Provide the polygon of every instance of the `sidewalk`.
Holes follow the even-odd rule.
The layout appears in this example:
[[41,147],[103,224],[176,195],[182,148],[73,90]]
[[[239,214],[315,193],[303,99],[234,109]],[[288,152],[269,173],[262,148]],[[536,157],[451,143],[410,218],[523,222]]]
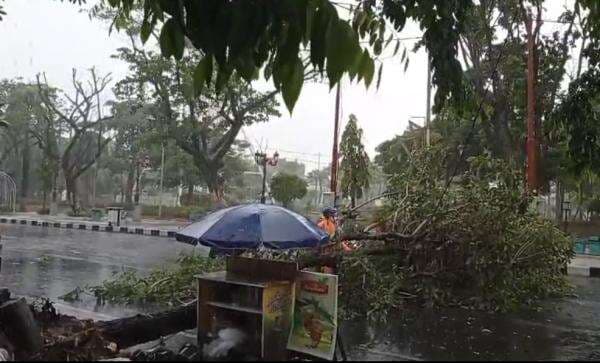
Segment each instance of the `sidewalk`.
[[590,277],[600,277],[600,256],[596,256],[576,254],[576,255],[571,262],[568,267],[568,275],[574,275]]
[[143,219],[139,222],[134,222],[129,219],[123,220],[120,226],[109,226],[108,222],[105,217],[100,221],[94,221],[87,217],[72,217],[64,215],[53,216],[47,215],[40,215],[34,212],[21,212],[7,215],[0,215],[0,223],[9,224],[17,224],[48,227],[97,231],[129,233],[156,236],[173,237],[178,230],[190,223],[186,221],[176,220],[167,220]]

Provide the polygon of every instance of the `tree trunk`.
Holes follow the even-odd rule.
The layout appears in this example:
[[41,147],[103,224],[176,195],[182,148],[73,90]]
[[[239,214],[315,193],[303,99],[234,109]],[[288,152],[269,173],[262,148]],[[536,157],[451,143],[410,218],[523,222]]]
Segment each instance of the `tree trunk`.
[[204,176],[205,182],[210,192],[213,196],[216,202],[220,202],[222,199],[221,191],[221,187],[218,181],[218,169],[214,168],[210,168],[205,172]]
[[196,316],[196,303],[191,303],[174,309],[154,314],[138,315],[131,317],[98,322],[94,325],[101,330],[103,336],[117,343],[118,347],[121,349],[157,339],[162,336],[166,336],[181,331],[195,328],[197,323]]
[[5,303],[0,306],[0,322],[3,331],[7,336],[10,341],[17,349],[26,351],[35,352],[39,350],[42,346],[42,339],[40,327],[38,325],[29,306],[24,298],[15,300],[11,300]]
[[129,168],[127,175],[126,187],[125,192],[125,203],[128,205],[132,205],[133,200],[132,198],[133,194],[134,180],[134,168]]
[[44,210],[44,212],[47,208],[47,191],[44,187],[42,194],[43,192],[42,199],[42,210]]
[[71,205],[72,211],[75,216],[79,214],[78,196],[77,183],[77,179],[73,177],[67,172],[65,172],[65,179],[67,194],[67,199],[70,205]]
[[135,205],[139,205],[140,198],[141,180],[141,174],[142,172],[138,166],[136,169],[136,177],[134,201]]
[[26,211],[26,199],[29,195],[29,187],[30,177],[29,173],[30,169],[30,156],[31,158],[30,146],[28,140],[26,139],[23,145],[22,154],[22,165],[21,182],[20,205],[20,210],[24,212]]
[[190,182],[187,186],[187,195],[188,203],[191,203],[192,199],[193,201],[194,185],[191,183]]
[[559,227],[561,226],[563,221],[562,210],[562,205],[564,198],[564,189],[561,182],[557,178],[556,184],[556,188],[555,209],[555,216],[556,222]]

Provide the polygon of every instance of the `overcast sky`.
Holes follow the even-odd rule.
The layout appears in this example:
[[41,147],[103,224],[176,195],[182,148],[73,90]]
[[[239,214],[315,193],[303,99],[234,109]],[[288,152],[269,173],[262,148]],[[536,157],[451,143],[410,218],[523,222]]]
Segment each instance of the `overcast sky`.
[[[122,36],[114,33],[109,36],[107,25],[91,19],[76,6],[58,1],[44,0],[5,0],[5,9],[8,14],[0,24],[0,79],[21,77],[26,81],[33,81],[38,72],[45,72],[50,83],[70,91],[71,69],[76,68],[81,73],[94,65],[103,75],[110,72],[115,81],[124,76],[128,70],[122,62],[110,58],[117,48],[125,44]],[[370,155],[374,155],[376,145],[404,131],[410,116],[425,116],[426,72],[426,56],[423,50],[410,54],[410,65],[405,73],[398,57],[381,56],[384,63],[383,77],[379,89],[373,86],[367,91],[363,84],[350,84],[346,78],[342,87],[342,131],[350,113],[355,114],[364,130],[364,142]],[[245,138],[255,146],[268,147],[268,151],[278,150],[282,156],[304,162],[309,170],[316,167],[319,153],[322,167],[331,160],[335,93],[327,84],[305,84],[292,116],[282,105],[281,116],[266,123],[245,128],[240,137]],[[544,18],[555,18],[568,0],[553,0]],[[400,36],[405,37],[419,36],[422,32],[413,24],[409,24]],[[554,24],[544,24],[544,33],[561,26]],[[263,81],[255,85],[261,90],[269,86]],[[415,41],[406,41],[402,44],[411,49]],[[105,99],[109,99],[111,94],[106,94]],[[419,124],[423,119],[415,119]]]

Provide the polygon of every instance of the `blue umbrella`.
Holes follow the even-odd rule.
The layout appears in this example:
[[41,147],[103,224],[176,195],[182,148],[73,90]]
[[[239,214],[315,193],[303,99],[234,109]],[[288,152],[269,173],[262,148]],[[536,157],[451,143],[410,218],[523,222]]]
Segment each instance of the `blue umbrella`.
[[199,221],[184,228],[176,234],[176,240],[194,245],[198,244],[219,249],[256,249],[262,246],[271,249],[277,249],[311,248],[325,245],[329,240],[329,236],[312,222],[306,218],[285,208],[273,205],[257,204],[247,204],[226,208],[210,214]]

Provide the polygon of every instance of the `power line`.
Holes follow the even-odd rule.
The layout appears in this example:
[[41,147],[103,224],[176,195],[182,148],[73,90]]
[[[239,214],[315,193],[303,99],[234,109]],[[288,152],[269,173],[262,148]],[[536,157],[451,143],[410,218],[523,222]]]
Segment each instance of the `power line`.
[[325,154],[323,153],[309,153],[305,152],[293,151],[275,148],[267,148],[270,150],[287,153],[303,155],[308,155],[317,156]]

